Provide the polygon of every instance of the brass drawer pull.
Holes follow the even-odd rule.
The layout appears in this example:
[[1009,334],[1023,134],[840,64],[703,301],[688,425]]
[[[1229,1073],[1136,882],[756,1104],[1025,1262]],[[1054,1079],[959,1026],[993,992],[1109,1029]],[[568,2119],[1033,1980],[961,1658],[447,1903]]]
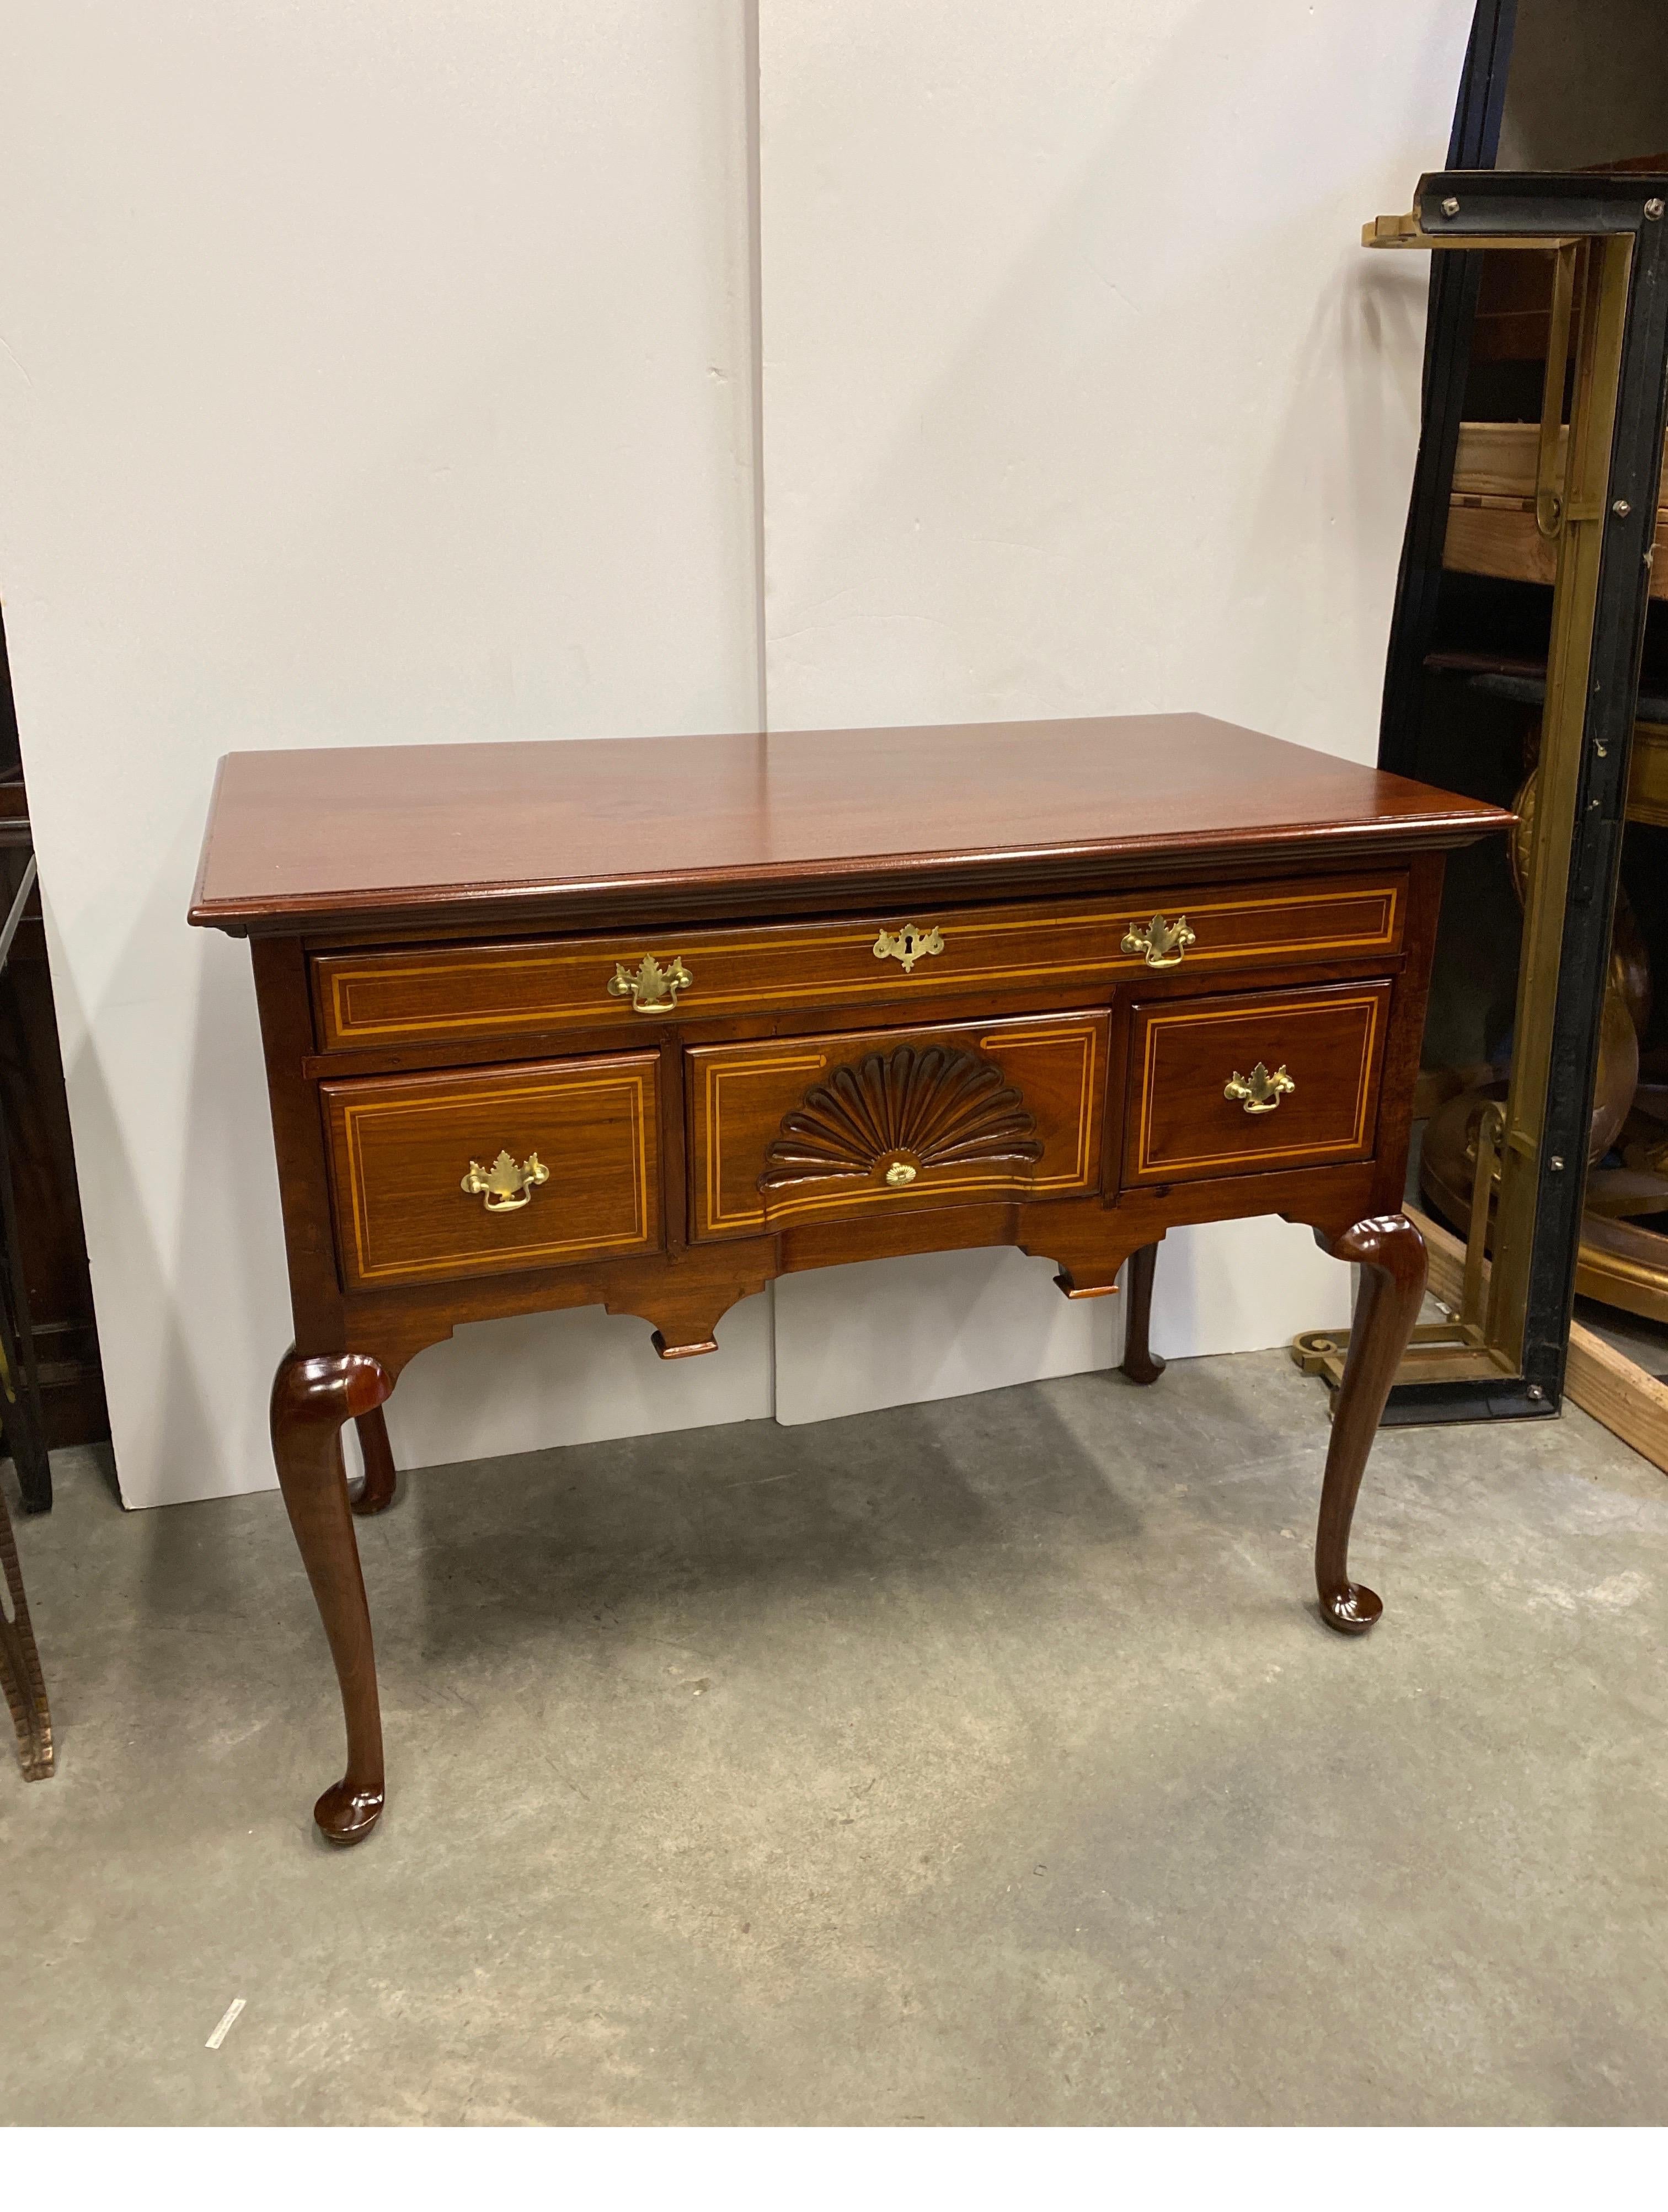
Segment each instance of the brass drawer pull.
[[646,954],[635,971],[629,971],[623,962],[616,963],[616,972],[606,986],[610,996],[631,999],[634,1011],[645,1015],[667,1014],[676,1010],[678,991],[692,988],[694,978],[679,955],[673,955],[670,966],[663,968],[652,954]]
[[528,1205],[534,1188],[549,1181],[549,1172],[534,1151],[519,1167],[508,1151],[501,1150],[489,1170],[482,1170],[479,1163],[472,1158],[459,1187],[468,1194],[482,1196],[485,1210],[490,1213],[518,1210]]
[[924,931],[911,922],[895,933],[881,930],[871,950],[876,959],[897,958],[907,974],[912,971],[917,958],[941,954],[945,948],[942,933],[937,927]]
[[1196,935],[1183,914],[1172,925],[1161,915],[1155,915],[1146,926],[1132,925],[1124,936],[1121,949],[1126,953],[1141,953],[1150,968],[1162,969],[1180,965],[1188,947],[1196,943]]
[[1229,1101],[1241,1102],[1246,1114],[1265,1114],[1277,1109],[1283,1096],[1294,1092],[1296,1086],[1283,1064],[1271,1073],[1264,1062],[1258,1061],[1248,1078],[1242,1077],[1236,1069],[1224,1087],[1223,1097]]

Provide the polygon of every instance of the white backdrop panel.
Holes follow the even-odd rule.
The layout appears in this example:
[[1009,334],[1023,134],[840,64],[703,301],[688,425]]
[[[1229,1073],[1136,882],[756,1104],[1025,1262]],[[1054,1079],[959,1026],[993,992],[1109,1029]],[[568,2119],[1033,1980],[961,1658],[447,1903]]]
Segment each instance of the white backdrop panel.
[[[1416,437],[1426,261],[1362,253],[1362,219],[1405,204],[1417,173],[1441,163],[1471,11],[1467,0],[1418,0],[1377,12],[1340,0],[1064,0],[1023,9],[1005,0],[761,0],[761,173],[767,705],[773,728],[1193,708],[1362,760],[1373,757],[1389,612]],[[788,1420],[1104,1363],[1109,1322],[1092,1312],[1038,1318],[1036,1302],[1056,1299],[1042,1267],[974,1255],[931,1264],[962,1330],[952,1356],[926,1331],[877,1328],[876,1316],[910,1307],[919,1263],[888,1263],[778,1286],[777,1413]],[[1160,1257],[1156,1340],[1173,1353],[1250,1348],[1346,1317],[1349,1273],[1316,1253],[1307,1233],[1273,1222],[1173,1235]]]
[[1119,1297],[1068,1302],[1052,1287],[1056,1265],[1005,1248],[864,1262],[785,1278],[776,1285],[777,1419],[787,1425],[978,1391],[1113,1364],[1123,1351]]
[[[550,14],[516,0],[423,0],[374,15],[309,0],[159,0],[139,18],[112,0],[65,0],[13,33],[0,91],[0,554],[120,1472],[136,1504],[266,1484],[265,1382],[289,1331],[246,950],[181,924],[214,758],[234,747],[745,726],[757,698],[743,4]],[[1191,705],[1367,757],[1415,425],[1423,269],[1359,256],[1355,226],[1439,155],[1468,11],[1425,0],[1376,25],[1337,5],[918,6],[761,1],[769,715],[774,726]],[[1058,1301],[1041,1262],[982,1254],[797,1280],[779,1291],[783,1418],[1101,1364],[1115,1355],[1116,1314]],[[592,1313],[470,1331],[411,1369],[392,1413],[406,1463],[767,1411],[769,1304],[753,1300],[725,1322],[719,1360],[649,1365],[640,1325]],[[1159,1275],[1157,1340],[1168,1351],[1229,1348],[1340,1316],[1343,1276],[1272,1226],[1169,1241]],[[960,1328],[951,1355],[913,1319],[932,1298]]]
[[[264,1419],[271,1369],[290,1337],[278,1210],[246,950],[183,922],[215,757],[234,748],[607,734],[750,726],[758,698],[743,3],[549,9],[513,0],[410,0],[373,9],[323,0],[61,0],[10,15],[1,85],[0,568],[43,882],[118,1465],[130,1504],[239,1492],[272,1480]],[[589,1314],[483,1330],[418,1359],[399,1387],[392,1423],[407,1462],[768,1412],[767,1310],[759,1300],[725,1324],[724,1357],[658,1370],[642,1325]]]

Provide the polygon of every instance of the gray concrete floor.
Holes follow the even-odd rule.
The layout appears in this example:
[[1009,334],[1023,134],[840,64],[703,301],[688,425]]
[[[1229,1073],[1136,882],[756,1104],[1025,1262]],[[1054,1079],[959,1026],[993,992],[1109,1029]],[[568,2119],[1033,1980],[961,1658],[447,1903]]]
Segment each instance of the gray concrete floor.
[[1653,1376],[1668,1381],[1668,1325],[1623,1311],[1586,1298],[1577,1298],[1574,1310],[1575,1319]]
[[[1362,1644],[1327,1632],[1312,1606],[1308,1550],[1326,1428],[1321,1389],[1268,1354],[1179,1364],[1149,1392],[1097,1375],[790,1431],[761,1423],[422,1473],[361,1538],[379,1634],[393,1796],[380,1833],[341,1856],[314,1841],[306,1808],[339,1768],[339,1721],[323,1641],[276,1495],[124,1516],[88,1455],[64,1455],[59,1507],[20,1534],[58,1728],[60,1777],[34,1786],[1,1769],[0,2118],[44,2122],[1107,2123],[1655,2122],[1668,2120],[1667,1480],[1577,1413],[1556,1425],[1384,1433],[1358,1514],[1356,1570],[1386,1597],[1385,1621]],[[248,2006],[218,2053],[203,2042],[234,1996]]]

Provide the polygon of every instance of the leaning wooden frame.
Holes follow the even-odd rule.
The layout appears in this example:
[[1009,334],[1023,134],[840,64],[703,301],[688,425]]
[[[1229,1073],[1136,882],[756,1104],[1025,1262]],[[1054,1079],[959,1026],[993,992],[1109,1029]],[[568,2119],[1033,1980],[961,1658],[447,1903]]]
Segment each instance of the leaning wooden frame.
[[[1668,398],[1668,176],[1450,170],[1421,179],[1411,214],[1376,218],[1362,233],[1373,249],[1527,251],[1554,256],[1559,276],[1544,407],[1537,507],[1556,554],[1544,708],[1515,1012],[1513,1071],[1497,1142],[1479,1142],[1466,1291],[1452,1324],[1420,1330],[1386,1406],[1386,1420],[1443,1421],[1547,1415],[1558,1412],[1564,1390],[1599,1037],[1628,791]],[[1308,1332],[1293,1345],[1301,1364],[1334,1380],[1341,1370],[1347,1332]],[[1567,437],[1559,435],[1570,337],[1575,352]]]
[[0,1496],[0,1680],[18,1741],[19,1755],[25,1780],[47,1779],[55,1771],[55,1754],[47,1695],[30,1617],[10,1518],[3,1496]]

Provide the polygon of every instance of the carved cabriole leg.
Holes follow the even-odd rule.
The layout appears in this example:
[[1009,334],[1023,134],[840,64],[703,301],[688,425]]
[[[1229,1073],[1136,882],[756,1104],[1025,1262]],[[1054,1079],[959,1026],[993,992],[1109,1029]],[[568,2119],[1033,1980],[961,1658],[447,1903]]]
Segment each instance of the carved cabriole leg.
[[351,1352],[307,1358],[293,1352],[280,1364],[272,1389],[271,1427],[274,1451],[284,1499],[331,1646],[342,1693],[348,1744],[346,1774],[318,1800],[313,1814],[322,1834],[333,1844],[360,1842],[379,1819],[384,1805],[384,1767],[379,1703],[369,1616],[349,1506],[339,1432],[345,1420],[371,1415],[390,1394],[391,1379],[375,1358]]
[[1167,1362],[1151,1351],[1149,1341],[1150,1311],[1158,1247],[1156,1242],[1140,1248],[1129,1259],[1126,1279],[1125,1339],[1120,1371],[1138,1384],[1151,1384],[1163,1373]]
[[383,1411],[379,1406],[370,1413],[355,1416],[355,1426],[364,1462],[364,1480],[351,1501],[354,1512],[362,1517],[383,1511],[392,1503],[396,1492],[397,1474]]
[[1338,1260],[1356,1263],[1362,1269],[1343,1377],[1335,1404],[1317,1532],[1315,1569],[1322,1617],[1341,1633],[1362,1634],[1379,1620],[1382,1602],[1373,1591],[1349,1582],[1347,1552],[1353,1513],[1363,1472],[1392,1382],[1411,1335],[1426,1288],[1426,1255],[1423,1239],[1410,1220],[1398,1214],[1362,1220],[1331,1240],[1317,1231],[1317,1240]]

